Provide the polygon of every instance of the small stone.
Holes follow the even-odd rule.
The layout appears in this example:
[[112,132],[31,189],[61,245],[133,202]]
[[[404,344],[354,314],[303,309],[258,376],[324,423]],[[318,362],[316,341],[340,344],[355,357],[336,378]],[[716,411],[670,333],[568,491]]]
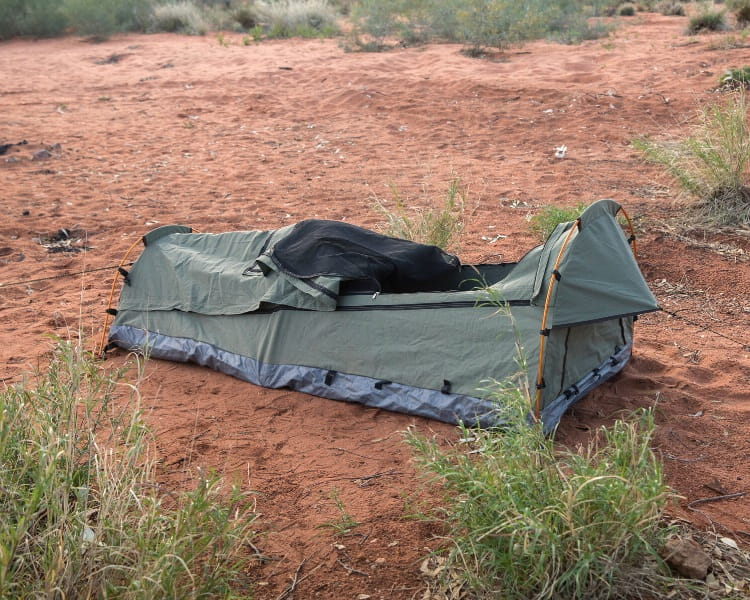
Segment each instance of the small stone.
[[89,526],[84,526],[82,533],[82,538],[84,542],[89,543],[93,542],[95,539],[95,532]]
[[375,561],[376,564],[384,564],[386,561],[386,559],[384,558],[377,558]]
[[371,598],[371,596],[367,594],[362,593],[357,596],[357,600],[367,600]]
[[33,160],[43,160],[51,158],[51,154],[48,150],[44,149],[42,149],[33,153]]
[[692,579],[704,580],[712,563],[710,556],[693,539],[675,537],[667,541],[662,555],[669,566],[683,576]]

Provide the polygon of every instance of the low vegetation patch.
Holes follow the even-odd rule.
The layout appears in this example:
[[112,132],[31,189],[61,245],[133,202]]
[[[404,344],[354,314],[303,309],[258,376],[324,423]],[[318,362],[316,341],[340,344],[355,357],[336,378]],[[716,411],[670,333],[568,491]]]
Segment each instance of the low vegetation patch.
[[529,219],[529,228],[531,232],[537,235],[541,241],[546,240],[558,224],[573,221],[578,218],[587,206],[583,203],[579,203],[573,207],[561,207],[550,205],[543,208]]
[[137,385],[124,384],[125,369],[109,373],[70,344],[60,343],[47,366],[30,382],[6,388],[0,393],[0,513],[0,598],[187,598],[229,597],[233,592],[250,593],[247,587],[239,589],[240,564],[247,561],[246,543],[251,539],[253,518],[248,499],[235,489],[224,491],[217,476],[202,476],[195,491],[166,498],[160,492],[154,477],[155,460],[151,453],[151,438],[139,412]]
[[[322,37],[337,35],[339,18],[344,14],[350,22],[350,48],[378,50],[400,45],[421,44],[430,41],[463,42],[473,55],[483,55],[482,48],[502,48],[533,39],[547,38],[566,43],[574,43],[607,35],[610,29],[595,17],[614,15],[621,3],[614,0],[593,0],[586,2],[563,0],[420,0],[409,2],[402,0],[56,0],[4,0],[0,5],[0,39],[25,35],[38,37],[59,35],[69,32],[103,38],[117,31],[162,31],[193,34],[209,31],[231,30],[251,34],[253,38]],[[630,3],[619,8],[621,14],[632,14],[635,9]]]
[[633,141],[633,146],[644,154],[646,158],[663,166],[677,181],[681,187],[693,200],[692,205],[699,215],[716,225],[750,225],[750,188],[748,184],[748,170],[750,166],[750,131],[747,120],[748,107],[744,88],[729,93],[724,100],[701,109],[698,114],[698,122],[685,138],[662,141],[640,139]]
[[597,439],[581,452],[560,450],[543,434],[541,424],[528,424],[528,389],[524,377],[497,387],[498,406],[508,427],[499,432],[461,427],[459,443],[446,449],[410,429],[406,438],[424,475],[446,492],[440,509],[430,516],[444,524],[449,545],[446,549],[447,569],[479,598],[538,599],[556,598],[657,597],[666,570],[658,553],[670,532],[659,523],[672,494],[663,481],[661,465],[648,446],[654,429],[653,415],[646,410],[599,432]]
[[401,44],[421,43],[432,40],[464,43],[474,55],[481,55],[481,48],[503,49],[510,45],[534,39],[547,38],[569,43],[600,37],[608,33],[608,29],[598,22],[588,20],[617,6],[619,2],[603,1],[582,3],[563,0],[530,0],[523,2],[512,0],[420,0],[412,3],[399,0],[360,0],[352,10],[354,43],[360,47],[380,49],[387,46],[387,39],[397,40]]
[[661,14],[667,16],[685,16],[685,11],[683,3],[678,0],[663,0],[655,5],[654,9]]
[[750,24],[750,0],[727,0],[726,3],[727,8],[732,12],[739,27],[744,27]]
[[321,37],[332,36],[338,31],[336,23],[338,12],[325,0],[258,0],[254,5],[256,14],[267,36],[273,38],[304,37]]
[[90,35],[104,37],[119,31],[145,30],[151,13],[152,0],[4,0],[0,5],[0,40],[16,36],[29,36],[44,37],[60,35],[70,31],[83,35]]
[[727,28],[724,10],[716,10],[707,5],[695,15],[690,18],[687,30],[689,34],[697,34],[706,31],[722,31]]
[[730,68],[723,73],[719,79],[719,88],[731,89],[747,88],[750,83],[750,65],[737,68]]
[[180,1],[161,4],[154,7],[150,27],[150,31],[157,31],[195,35],[204,35],[208,30],[208,25],[204,18],[202,13],[196,5],[188,1]]
[[426,244],[437,246],[447,251],[456,252],[460,249],[460,237],[464,228],[465,203],[467,198],[467,193],[459,178],[454,178],[450,183],[442,205],[437,208],[407,207],[404,200],[395,186],[391,186],[393,209],[386,207],[384,203],[378,201],[375,206],[376,211],[386,219],[381,231],[386,235]]

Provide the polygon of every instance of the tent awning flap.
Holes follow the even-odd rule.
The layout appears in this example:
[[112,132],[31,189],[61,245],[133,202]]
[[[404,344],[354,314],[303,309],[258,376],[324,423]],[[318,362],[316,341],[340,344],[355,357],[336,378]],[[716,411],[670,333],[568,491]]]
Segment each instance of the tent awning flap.
[[633,315],[658,310],[658,304],[643,278],[630,246],[615,215],[619,206],[611,200],[603,200],[593,205],[581,215],[581,227],[570,243],[558,269],[562,277],[556,286],[549,326],[557,327],[597,321],[624,315]]

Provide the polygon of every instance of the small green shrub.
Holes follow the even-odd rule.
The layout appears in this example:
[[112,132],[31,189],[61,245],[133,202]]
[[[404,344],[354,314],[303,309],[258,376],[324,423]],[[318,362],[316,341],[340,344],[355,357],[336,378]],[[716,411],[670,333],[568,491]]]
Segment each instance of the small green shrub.
[[317,37],[333,35],[337,30],[336,21],[339,13],[325,0],[280,0],[272,1],[260,0],[254,5],[259,21],[263,24],[266,34],[272,38],[307,37]]
[[694,206],[698,213],[710,221],[720,225],[750,224],[750,189],[747,185],[750,165],[750,129],[748,125],[748,105],[743,87],[733,92],[722,102],[706,106],[699,111],[697,124],[689,135],[681,139],[658,142],[646,139],[634,140],[633,146],[644,154],[646,158],[663,166],[677,181],[683,190],[694,199]]
[[0,533],[0,598],[227,598],[236,588],[252,533],[253,516],[248,499],[235,489],[224,493],[216,476],[202,477],[195,491],[174,495],[165,502],[154,477],[156,467],[152,437],[141,418],[137,385],[124,381],[126,369],[109,372],[70,344],[60,343],[43,371],[33,381],[0,390]]
[[[544,435],[541,424],[528,424],[529,397],[524,376],[498,387],[496,397],[501,417],[509,426],[500,432],[461,427],[459,443],[446,449],[410,430],[405,434],[420,470],[445,492],[443,501],[432,517],[444,524],[450,545],[446,550],[449,571],[482,598],[528,599],[625,597],[631,591],[633,597],[663,597],[658,594],[639,596],[637,591],[653,591],[664,565],[657,554],[669,532],[660,526],[660,520],[672,494],[663,481],[661,465],[648,446],[654,429],[653,415],[646,410],[599,432],[599,437],[580,453],[556,449],[553,441]],[[644,563],[652,565],[651,572],[643,568]]]
[[547,206],[542,209],[535,215],[530,218],[529,223],[529,229],[543,241],[547,239],[558,224],[573,221],[578,218],[586,208],[586,204],[580,203],[573,207],[559,207],[551,205]]
[[68,26],[78,34],[105,37],[115,32],[122,31],[144,30],[146,26],[151,13],[151,0],[62,0],[62,12],[66,15]]
[[257,42],[261,41],[263,37],[263,30],[262,25],[258,24],[251,28],[248,32],[254,41]]
[[675,0],[664,0],[655,5],[655,10],[661,14],[667,16],[685,16],[685,11],[682,2]]
[[454,178],[450,183],[445,199],[441,207],[437,209],[431,208],[424,209],[416,208],[410,210],[406,208],[404,201],[395,187],[391,187],[394,205],[394,210],[390,210],[378,201],[375,206],[376,211],[386,218],[386,222],[381,231],[390,236],[410,240],[415,242],[437,246],[447,251],[457,252],[460,247],[460,237],[464,228],[464,212],[467,192],[461,185],[460,178]]
[[204,35],[209,29],[200,8],[190,1],[185,0],[181,1],[171,2],[154,6],[150,30],[174,33],[179,33],[193,35]]
[[615,0],[610,0],[603,2],[593,2],[591,5],[592,9],[591,14],[597,16],[612,17],[617,14],[621,1]]
[[43,37],[59,35],[71,30],[79,34],[105,37],[117,31],[141,31],[145,29],[151,10],[151,0],[1,0],[0,5],[0,39],[25,35]]
[[725,11],[721,10],[713,10],[709,7],[705,7],[697,14],[690,18],[688,26],[688,33],[692,35],[705,31],[721,31],[726,29],[725,15]]
[[249,30],[255,27],[258,23],[258,16],[253,8],[249,6],[243,6],[234,11],[233,16],[234,20],[238,22],[245,30]]
[[750,0],[727,0],[726,5],[729,10],[733,12],[736,21],[739,26],[743,27],[750,24]]
[[2,0],[0,4],[0,39],[6,39],[17,36],[49,37],[62,34],[67,26],[67,19],[58,0]]
[[618,12],[620,16],[634,16],[636,12],[635,6],[631,3],[627,3],[619,6]]

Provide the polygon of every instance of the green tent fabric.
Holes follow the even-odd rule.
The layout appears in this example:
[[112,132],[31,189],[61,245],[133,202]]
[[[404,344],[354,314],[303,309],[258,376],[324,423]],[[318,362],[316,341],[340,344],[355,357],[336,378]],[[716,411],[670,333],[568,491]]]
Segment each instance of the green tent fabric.
[[615,315],[635,315],[653,310],[655,301],[634,262],[632,251],[615,217],[620,206],[612,200],[603,200],[591,206],[581,217],[579,230],[575,238],[571,240],[571,248],[565,255],[558,269],[562,276],[554,297],[551,326],[558,327],[607,319]]
[[[458,423],[493,425],[501,420],[496,402],[483,381],[509,377],[517,372],[517,342],[524,348],[529,374],[538,371],[540,343],[544,343],[539,417],[550,431],[570,405],[624,367],[630,355],[635,315],[659,309],[644,281],[616,215],[620,207],[615,201],[602,200],[589,207],[576,222],[558,225],[546,243],[531,250],[517,263],[464,266],[439,250],[379,236],[356,227],[330,222],[306,222],[277,230],[198,234],[179,226],[162,227],[144,236],[145,248],[127,276],[109,338],[112,345],[143,350],[155,358],[196,362],[268,388],[289,387],[309,394]],[[336,232],[335,245],[321,255],[330,263],[296,268],[273,254],[280,242],[304,242],[305,247],[314,247],[316,231]],[[400,292],[393,284],[413,277],[421,291]],[[544,337],[540,338],[549,286],[553,279]],[[506,303],[507,311],[498,311],[497,299]],[[531,381],[530,395],[536,395],[537,381]]]

